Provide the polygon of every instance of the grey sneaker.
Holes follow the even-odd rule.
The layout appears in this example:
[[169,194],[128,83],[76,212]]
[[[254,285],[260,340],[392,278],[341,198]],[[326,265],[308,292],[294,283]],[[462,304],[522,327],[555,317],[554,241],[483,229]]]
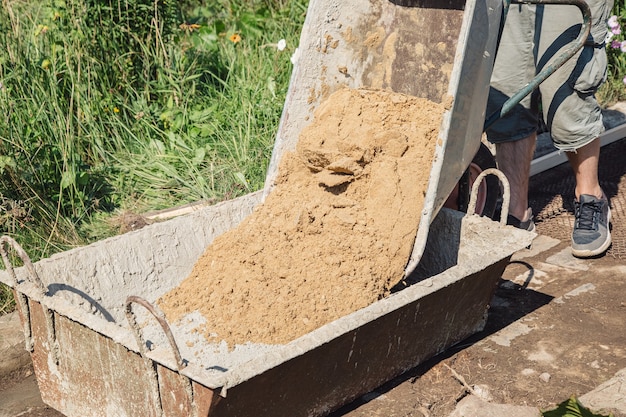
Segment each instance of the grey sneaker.
[[608,200],[604,194],[600,199],[590,195],[583,194],[578,201],[574,200],[575,210],[575,221],[572,236],[572,254],[577,257],[591,257],[599,255],[605,252],[609,247],[611,243],[611,237],[609,227],[611,216]]

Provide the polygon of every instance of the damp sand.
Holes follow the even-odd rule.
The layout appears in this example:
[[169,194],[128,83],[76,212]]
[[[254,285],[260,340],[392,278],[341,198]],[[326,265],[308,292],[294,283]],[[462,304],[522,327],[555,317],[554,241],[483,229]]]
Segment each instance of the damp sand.
[[295,150],[282,158],[274,188],[261,205],[237,227],[216,238],[198,260],[189,276],[179,286],[163,296],[158,303],[170,321],[178,320],[191,312],[200,313],[208,323],[197,328],[211,342],[226,341],[230,346],[247,343],[284,344],[325,324],[371,304],[389,294],[392,287],[402,280],[404,269],[411,253],[422,209],[444,106],[424,99],[390,92],[342,89],[332,95],[319,106],[311,123],[302,130]]

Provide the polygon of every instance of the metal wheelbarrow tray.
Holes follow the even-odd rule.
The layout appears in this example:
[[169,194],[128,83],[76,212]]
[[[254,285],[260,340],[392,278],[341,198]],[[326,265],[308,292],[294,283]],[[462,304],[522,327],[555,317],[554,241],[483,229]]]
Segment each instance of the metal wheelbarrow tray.
[[[229,352],[220,346],[199,343],[197,334],[172,326],[173,344],[166,338],[166,328],[145,310],[133,305],[142,338],[151,349],[141,349],[127,316],[126,303],[129,296],[138,296],[151,303],[186,277],[196,260],[215,236],[237,225],[262,198],[258,192],[136,231],[56,255],[32,265],[0,272],[0,281],[13,287],[18,298],[26,302],[19,309],[43,401],[70,417],[95,416],[321,416],[354,399],[482,329],[487,307],[497,282],[512,253],[528,245],[534,235],[486,219],[443,208],[433,223],[422,260],[409,279],[416,283],[365,308],[336,320],[285,345],[246,345]],[[3,248],[11,241],[4,239]]]
[[[26,348],[30,350],[43,401],[68,416],[321,416],[356,398],[482,329],[486,310],[496,284],[512,253],[529,245],[534,234],[501,225],[490,220],[440,208],[478,150],[502,5],[498,0],[442,1],[357,1],[311,0],[264,190],[164,222],[30,264],[26,255],[10,238],[2,238],[2,248],[14,247],[26,266],[13,270],[4,251],[3,256],[8,270],[0,272],[0,281],[14,288],[25,332]],[[169,326],[151,306],[161,296],[182,282],[213,238],[237,226],[271,190],[279,158],[296,144],[297,137],[319,103],[339,87],[386,89],[450,104],[444,115],[413,254],[405,271],[412,285],[378,302],[321,327],[285,345],[243,345],[230,352],[224,345],[210,345],[182,324]],[[368,45],[351,39],[368,39]]]
[[294,55],[295,62],[265,184],[265,196],[272,189],[280,161],[285,152],[294,149],[301,131],[311,120],[316,109],[330,94],[341,88],[381,89],[428,99],[437,103],[445,103],[447,108],[443,115],[425,196],[425,200],[412,253],[406,268],[407,275],[416,267],[423,251],[431,222],[450,194],[478,151],[481,142],[491,73],[496,52],[503,5],[501,0],[363,0],[351,2],[332,0],[310,0],[298,50]]

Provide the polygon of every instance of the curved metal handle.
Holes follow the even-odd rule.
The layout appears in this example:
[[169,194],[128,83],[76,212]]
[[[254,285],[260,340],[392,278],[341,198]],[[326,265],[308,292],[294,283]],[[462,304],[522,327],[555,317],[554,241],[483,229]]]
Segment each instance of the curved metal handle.
[[[582,14],[583,20],[581,30],[576,39],[572,41],[564,52],[538,74],[523,88],[507,100],[505,102],[499,111],[495,112],[486,119],[483,130],[484,132],[499,119],[515,107],[525,97],[538,87],[543,81],[551,75],[584,46],[590,33],[591,27],[591,12],[589,7],[584,0],[518,0],[506,2],[504,10],[508,12],[508,4],[512,3],[521,4],[545,4],[568,5],[573,5],[579,8]],[[506,14],[501,21],[503,26],[506,19]]]
[[38,288],[41,291],[42,295],[46,295],[47,291],[35,269],[33,264],[30,258],[24,249],[11,237],[5,235],[0,238],[0,253],[7,271],[13,279],[15,288],[18,284],[17,278],[12,264],[8,256],[8,252],[6,246],[12,247],[24,264],[24,265],[28,271],[33,282]]
[[[17,295],[17,302],[22,313],[26,350],[30,352],[34,351],[34,344],[33,335],[28,298],[25,294],[17,290],[18,283],[16,274],[8,255],[7,246],[12,247],[24,264],[29,273],[32,281],[41,293],[42,298],[48,295],[47,290],[36,271],[30,258],[24,249],[11,237],[5,235],[0,238],[0,253],[7,271],[13,280],[13,284]],[[60,348],[56,337],[56,332],[54,324],[54,313],[42,303],[41,304],[45,318],[49,347],[54,363],[58,365]]]
[[473,183],[467,213],[475,213],[478,191],[480,184],[487,175],[494,175],[498,177],[502,185],[503,191],[503,200],[500,219],[500,224],[506,225],[509,210],[510,200],[510,186],[508,180],[503,172],[495,168],[488,168],[479,174]]
[[144,299],[137,296],[128,296],[126,302],[126,315],[129,325],[133,329],[135,338],[139,347],[140,352],[142,356],[146,356],[146,345],[141,335],[140,329],[137,323],[135,315],[132,309],[132,304],[135,303],[140,305],[145,308],[154,316],[164,332],[170,345],[176,361],[177,369],[179,371],[187,366],[181,357],[180,352],[172,333],[169,325],[166,320],[164,315],[161,310]]

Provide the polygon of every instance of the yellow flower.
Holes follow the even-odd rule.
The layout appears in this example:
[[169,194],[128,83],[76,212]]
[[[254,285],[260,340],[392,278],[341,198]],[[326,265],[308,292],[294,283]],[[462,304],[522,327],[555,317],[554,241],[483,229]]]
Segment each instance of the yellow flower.
[[46,70],[50,67],[51,63],[50,60],[46,59],[44,59],[41,63],[41,68],[45,70]]
[[239,43],[241,40],[241,36],[237,33],[233,33],[229,38],[231,42],[233,42],[235,44]]
[[118,113],[120,112],[119,108],[115,107],[114,106],[113,111],[114,113]]
[[201,26],[198,24],[192,23],[194,24],[183,23],[179,25],[180,29],[184,30],[185,31],[191,32],[195,30],[198,30]]
[[43,35],[44,34],[49,30],[49,27],[45,25],[39,24],[35,30],[35,36]]

